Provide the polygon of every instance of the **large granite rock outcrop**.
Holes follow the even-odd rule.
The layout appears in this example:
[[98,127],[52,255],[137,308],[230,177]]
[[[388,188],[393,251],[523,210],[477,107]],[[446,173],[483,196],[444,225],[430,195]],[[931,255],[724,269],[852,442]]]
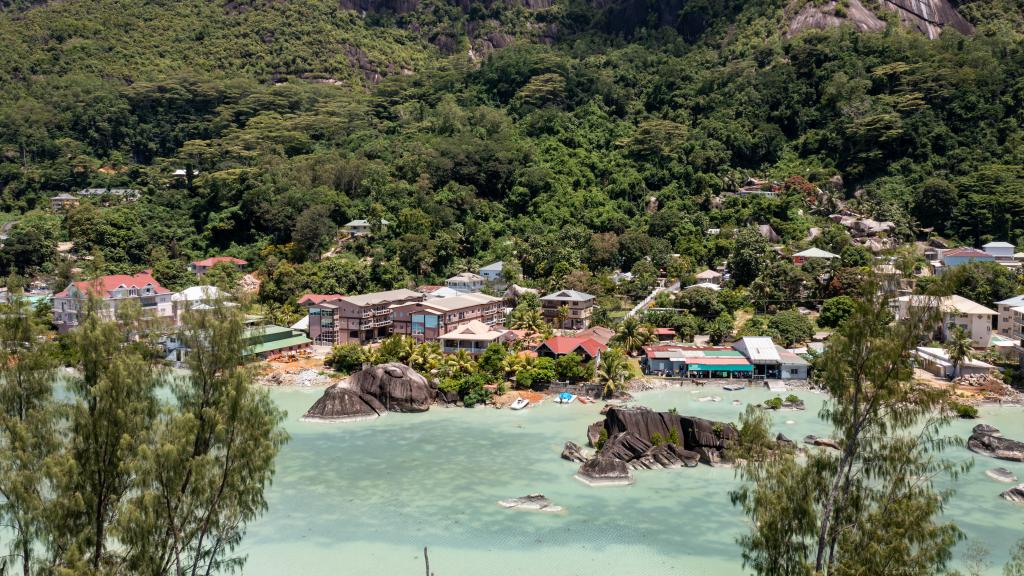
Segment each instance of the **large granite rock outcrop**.
[[603,432],[607,437],[597,456],[621,461],[631,469],[650,469],[692,467],[702,462],[713,466],[729,462],[725,451],[729,443],[738,440],[738,432],[732,424],[716,422],[694,417],[681,416],[673,412],[658,412],[642,407],[627,408],[613,406],[607,410],[604,421],[593,424],[588,428],[588,438],[594,445]]
[[1024,442],[1002,437],[998,429],[987,425],[977,425],[967,442],[967,449],[979,454],[1009,461],[1024,462]]
[[349,379],[351,388],[374,397],[390,411],[399,412],[426,412],[434,402],[437,395],[437,388],[425,378],[406,365],[398,363],[387,363],[366,368],[352,374]]
[[322,395],[304,415],[304,419],[311,420],[334,421],[353,421],[374,419],[387,413],[385,406],[372,396],[358,391],[346,388],[338,383],[327,388]]

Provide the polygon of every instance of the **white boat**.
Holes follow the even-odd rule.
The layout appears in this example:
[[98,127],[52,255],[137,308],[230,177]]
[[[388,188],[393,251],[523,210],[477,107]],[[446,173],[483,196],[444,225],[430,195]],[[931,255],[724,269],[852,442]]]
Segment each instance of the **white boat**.
[[555,397],[555,402],[562,404],[567,404],[571,403],[576,400],[576,395],[566,392],[564,392]]
[[527,399],[520,397],[515,400],[509,407],[513,410],[521,410],[527,407],[531,403]]

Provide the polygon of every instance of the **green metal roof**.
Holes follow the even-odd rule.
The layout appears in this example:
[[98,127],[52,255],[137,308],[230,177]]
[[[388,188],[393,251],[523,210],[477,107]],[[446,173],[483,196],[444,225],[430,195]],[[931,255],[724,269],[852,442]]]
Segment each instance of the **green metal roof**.
[[245,349],[245,355],[255,355],[278,350],[290,347],[308,344],[312,342],[309,338],[299,335],[288,338],[275,340],[263,343],[256,344]]
[[738,351],[734,350],[705,350],[702,354],[706,357],[734,357],[743,358],[742,354]]

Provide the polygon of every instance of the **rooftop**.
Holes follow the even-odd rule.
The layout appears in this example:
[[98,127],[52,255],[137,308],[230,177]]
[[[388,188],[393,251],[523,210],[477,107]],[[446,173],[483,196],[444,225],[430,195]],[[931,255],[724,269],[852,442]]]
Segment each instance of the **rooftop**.
[[744,353],[753,362],[770,362],[777,363],[781,360],[778,349],[770,337],[765,337],[744,337],[734,345],[737,349]]
[[396,289],[398,290],[384,291],[359,295],[347,296],[338,299],[357,306],[370,306],[384,304],[391,304],[406,300],[417,300],[422,298],[422,294],[408,289]]
[[102,276],[90,281],[81,281],[73,283],[55,296],[65,298],[70,296],[70,289],[73,287],[83,294],[94,292],[101,292],[105,296],[109,296],[112,291],[134,288],[143,288],[150,285],[156,294],[169,294],[170,290],[166,289],[155,280],[149,272],[143,272],[132,275],[112,275]]
[[994,241],[983,245],[983,248],[1006,248],[1015,249],[1016,247],[1015,245],[1007,242],[998,241]]
[[456,296],[443,297],[432,299],[421,302],[416,302],[417,305],[440,312],[446,312],[479,305],[501,302],[501,298],[479,293],[469,293]]
[[987,253],[977,249],[969,247],[961,247],[942,252],[942,259],[944,260],[950,257],[961,257],[984,258],[991,258],[991,255],[987,254]]
[[210,285],[202,285],[190,287],[172,296],[172,301],[182,301],[191,302],[209,300],[217,300],[228,296],[225,292],[214,286]]
[[994,303],[997,305],[1003,305],[1013,307],[1024,306],[1024,295],[1019,295],[1008,299]]
[[491,327],[477,320],[474,320],[440,336],[440,339],[445,340],[482,341],[494,341],[506,334],[508,330]]
[[541,345],[546,347],[553,353],[557,355],[562,355],[571,353],[577,350],[582,349],[585,353],[591,357],[595,357],[601,352],[607,349],[607,345],[601,343],[589,337],[578,337],[556,336],[544,341]]
[[483,280],[482,276],[469,272],[463,272],[447,279],[446,282],[479,282]]
[[497,261],[481,267],[479,272],[501,272],[503,269],[503,261]]
[[695,275],[696,280],[705,280],[718,278],[723,275],[713,270],[708,269]]
[[916,296],[903,296],[897,299],[900,302],[906,302],[910,306],[920,307],[929,306],[938,306],[941,312],[946,313],[953,312],[963,314],[997,315],[997,312],[987,307],[968,299],[958,295],[944,297],[924,296],[914,295]]
[[344,296],[340,294],[317,294],[309,293],[302,296],[297,302],[299,305],[310,304],[318,304],[327,301],[342,299]]
[[546,295],[539,299],[543,301],[585,301],[594,299],[594,296],[589,294],[573,290],[563,290]]
[[795,257],[810,258],[817,258],[830,259],[839,258],[840,256],[824,250],[814,247],[794,254]]
[[248,262],[244,260],[228,256],[219,256],[215,257],[212,257],[196,261],[192,263],[193,266],[202,267],[211,267],[217,264],[226,262],[231,263],[237,266],[244,266],[248,264]]

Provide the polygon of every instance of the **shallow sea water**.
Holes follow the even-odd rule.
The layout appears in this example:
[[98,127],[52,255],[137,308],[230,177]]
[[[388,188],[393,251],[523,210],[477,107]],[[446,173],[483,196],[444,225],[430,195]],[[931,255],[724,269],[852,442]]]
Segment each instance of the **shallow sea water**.
[[[735,539],[747,529],[746,517],[729,503],[728,491],[738,484],[732,470],[706,467],[636,472],[636,484],[626,487],[589,487],[572,478],[578,466],[558,457],[566,440],[584,445],[587,425],[600,419],[601,404],[563,406],[548,402],[522,410],[434,408],[424,414],[394,414],[372,421],[336,424],[301,422],[299,418],[323,390],[275,389],[270,394],[289,414],[286,426],[292,438],[278,458],[275,482],[268,492],[269,511],[250,527],[241,552],[248,555],[246,575],[423,575],[423,547],[428,545],[432,572],[439,576],[585,575],[614,573],[650,576],[745,575]],[[994,576],[1015,540],[1024,536],[1024,508],[1001,500],[997,494],[1009,486],[986,478],[985,469],[1004,465],[1024,480],[1024,465],[977,457],[974,468],[957,483],[958,493],[946,511],[972,539],[981,540],[992,552]],[[718,420],[735,420],[744,407],[730,401],[759,402],[775,395],[761,388],[729,393],[718,389],[673,389],[636,394],[637,404]],[[775,414],[774,428],[797,441],[807,434],[828,435],[828,428],[816,417],[824,397],[801,390],[809,409]],[[1010,437],[1024,439],[1024,408],[982,408],[980,420],[956,422],[949,432],[965,437],[977,422],[992,423]],[[567,510],[557,514],[507,510],[496,505],[499,499],[540,492]],[[972,453],[958,448],[949,457],[970,460]],[[721,396],[722,402],[698,402],[705,395]]]

